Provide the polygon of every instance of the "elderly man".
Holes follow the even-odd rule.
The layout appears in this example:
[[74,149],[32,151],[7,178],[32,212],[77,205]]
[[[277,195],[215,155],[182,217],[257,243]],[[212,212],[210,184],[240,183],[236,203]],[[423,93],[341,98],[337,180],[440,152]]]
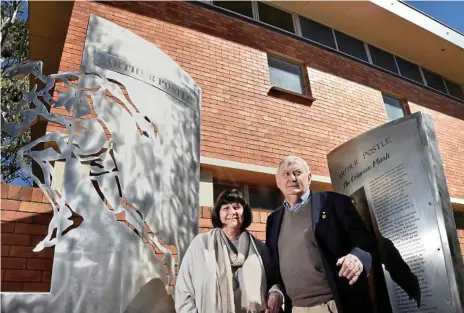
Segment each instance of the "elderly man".
[[[372,313],[367,278],[372,262],[371,252],[375,247],[375,238],[366,230],[349,197],[333,192],[317,192],[310,190],[311,176],[308,164],[301,157],[287,156],[280,161],[276,176],[277,185],[285,197],[283,205],[272,213],[267,220],[266,243],[276,264],[277,271],[274,283],[280,284],[285,294],[284,311],[288,313]],[[268,312],[278,312],[283,300],[281,293],[271,292],[268,298]]]

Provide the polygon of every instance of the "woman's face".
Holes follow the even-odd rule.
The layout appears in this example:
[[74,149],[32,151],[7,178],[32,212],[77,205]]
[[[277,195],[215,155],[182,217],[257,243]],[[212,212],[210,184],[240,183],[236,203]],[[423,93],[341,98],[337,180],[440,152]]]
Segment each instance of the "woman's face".
[[228,203],[230,204],[225,204],[221,206],[220,211],[220,219],[223,224],[223,229],[224,227],[235,228],[240,228],[243,222],[244,217],[243,214],[244,209],[242,205],[239,203]]

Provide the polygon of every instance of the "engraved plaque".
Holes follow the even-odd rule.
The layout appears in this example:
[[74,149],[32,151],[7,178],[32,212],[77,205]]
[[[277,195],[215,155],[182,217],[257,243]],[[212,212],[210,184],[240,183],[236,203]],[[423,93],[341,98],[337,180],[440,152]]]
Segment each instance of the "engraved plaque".
[[[350,196],[367,228],[376,235],[378,242],[378,252],[377,259],[381,260],[384,275],[392,312],[399,313],[422,312],[438,313],[447,312],[462,312],[462,265],[454,220],[431,118],[421,113],[415,114],[392,122],[361,135],[337,148],[328,155],[329,170],[334,190]],[[377,306],[376,311],[386,312]]]

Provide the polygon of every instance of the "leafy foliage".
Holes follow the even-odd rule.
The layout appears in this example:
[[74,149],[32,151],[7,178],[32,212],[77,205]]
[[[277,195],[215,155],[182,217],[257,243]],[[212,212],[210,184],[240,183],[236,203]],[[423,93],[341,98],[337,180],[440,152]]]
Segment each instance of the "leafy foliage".
[[[12,80],[5,77],[5,74],[12,65],[27,59],[29,54],[28,25],[25,17],[27,12],[27,1],[1,1],[1,14],[2,18],[1,35],[1,108],[2,114],[8,122],[13,122],[20,123],[22,119],[21,113],[16,113],[15,110],[17,108],[22,97],[22,91],[29,91],[29,82],[27,78],[20,80]],[[30,131],[25,132],[16,137],[12,137],[2,130],[1,135],[1,181],[7,183],[17,178],[22,178],[25,182],[29,182],[15,162],[16,154],[19,148],[30,141]]]

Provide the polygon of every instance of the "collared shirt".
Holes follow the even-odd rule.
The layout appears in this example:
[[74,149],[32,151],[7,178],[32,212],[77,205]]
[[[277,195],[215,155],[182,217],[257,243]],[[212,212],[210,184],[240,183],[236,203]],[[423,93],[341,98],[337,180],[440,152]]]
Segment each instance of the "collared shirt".
[[290,211],[293,212],[297,212],[301,207],[301,206],[309,200],[310,200],[310,190],[308,189],[306,193],[302,196],[299,198],[294,207],[290,207],[290,205],[286,199],[284,202],[284,207]]

